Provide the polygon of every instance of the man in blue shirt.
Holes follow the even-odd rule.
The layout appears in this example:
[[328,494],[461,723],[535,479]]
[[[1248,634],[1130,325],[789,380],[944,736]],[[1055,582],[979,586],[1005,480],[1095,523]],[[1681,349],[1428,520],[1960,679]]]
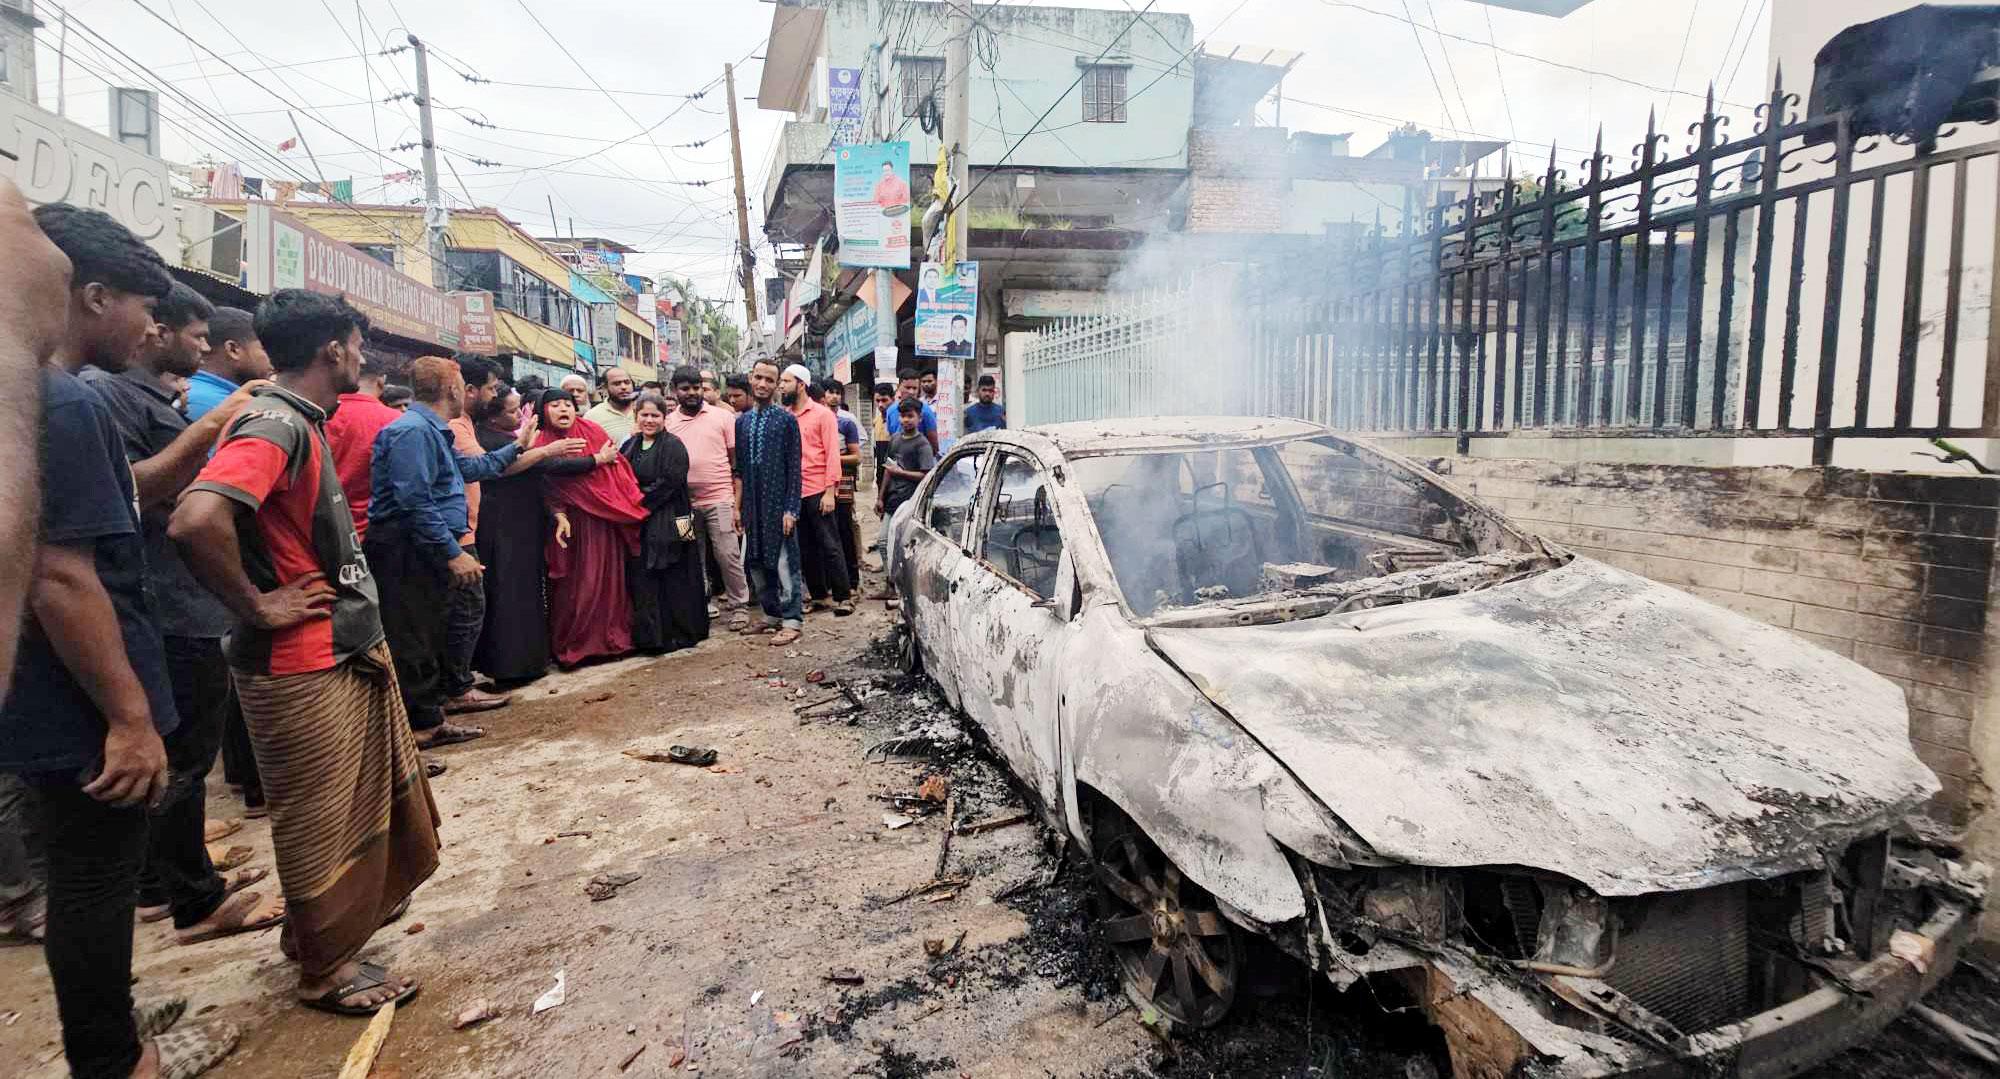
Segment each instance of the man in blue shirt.
[[253,380],[269,378],[272,372],[271,363],[253,329],[253,313],[238,308],[220,307],[214,309],[207,322],[207,348],[201,357],[201,368],[188,378],[186,397],[187,419],[198,420],[242,385]]
[[466,389],[460,367],[451,359],[422,356],[412,364],[413,402],[408,411],[377,434],[372,450],[369,522],[363,551],[379,589],[381,614],[409,719],[420,747],[432,748],[481,737],[481,729],[446,723],[444,709],[445,627],[450,588],[481,588],[482,565],[458,543],[469,527],[464,486],[500,476],[521,459],[525,466],[548,455],[553,446],[527,452],[538,425],[531,416],[513,443],[478,457],[461,456],[455,450],[447,421],[462,414]]
[[1007,425],[1005,407],[997,403],[997,383],[995,377],[989,374],[979,376],[976,389],[977,401],[966,408],[964,414],[964,429],[967,434],[994,429],[1005,429]]

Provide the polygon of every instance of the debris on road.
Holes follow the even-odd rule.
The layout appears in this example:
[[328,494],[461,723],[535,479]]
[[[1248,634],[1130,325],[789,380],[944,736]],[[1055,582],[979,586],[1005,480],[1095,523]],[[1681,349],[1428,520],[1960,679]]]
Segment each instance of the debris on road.
[[392,1001],[381,1006],[347,1054],[337,1079],[366,1079],[388,1035],[396,1009],[396,1004]]
[[[949,859],[957,812],[958,796],[956,792],[952,792],[946,797],[945,818],[945,826],[941,833],[941,840],[933,873],[933,879],[942,879]],[[935,780],[944,785],[943,777],[935,775],[927,779],[920,789],[920,794]]]
[[601,703],[613,700],[614,694],[609,692],[605,692],[584,698],[584,703],[588,704],[593,703]]
[[462,1030],[498,1016],[497,1010],[489,999],[482,997],[476,999],[457,1014],[452,1021],[453,1030]]
[[933,880],[917,886],[882,902],[882,906],[894,905],[915,897],[941,891],[955,891],[969,884],[970,878],[950,878]]
[[535,1000],[532,1006],[531,1014],[539,1014],[547,1010],[563,1005],[566,1000],[566,979],[564,971],[557,971],[554,985]]
[[900,814],[890,813],[885,813],[882,818],[884,825],[890,830],[898,830],[914,823],[914,818]]
[[640,873],[600,873],[592,877],[586,884],[584,890],[594,903],[614,898],[619,889],[639,879]]
[[835,968],[828,971],[826,975],[826,980],[835,984],[855,986],[864,984],[864,976],[858,971],[848,968]]
[[570,830],[556,833],[556,838],[569,838],[573,837],[592,838],[593,832],[582,830]]
[[974,835],[1027,822],[1031,819],[1031,814],[1025,811],[1020,811],[989,818],[959,826],[956,830],[959,835]]
[[426,927],[425,923],[418,921],[410,924],[404,930],[405,935],[414,935],[423,932]]
[[950,788],[949,778],[941,773],[932,773],[924,778],[918,785],[917,796],[926,801],[934,803],[944,803]]
[[649,763],[676,763],[704,767],[714,764],[719,756],[714,748],[674,745],[665,753],[633,749],[623,750],[623,755],[633,759]]
[[644,1052],[647,1047],[645,1043],[642,1043],[625,1057],[619,1066],[619,1071],[623,1072],[629,1068],[634,1061]]

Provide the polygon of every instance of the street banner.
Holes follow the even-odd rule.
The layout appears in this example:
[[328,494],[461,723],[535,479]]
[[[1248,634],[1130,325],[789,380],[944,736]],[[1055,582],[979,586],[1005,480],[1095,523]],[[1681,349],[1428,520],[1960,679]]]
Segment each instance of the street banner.
[[911,200],[908,141],[841,146],[836,153],[835,196],[836,221],[841,240],[840,261],[844,266],[904,269],[910,266]]
[[915,350],[917,355],[969,359],[973,357],[977,323],[978,265],[977,261],[961,261],[948,270],[936,263],[926,263],[921,268],[915,313]]
[[[958,359],[942,358],[937,361],[936,370],[937,393],[932,403],[940,452],[947,451],[961,434],[963,405],[962,364]],[[970,264],[960,263],[961,269]]]
[[833,131],[833,144],[837,146],[851,145],[860,142],[863,124],[860,79],[860,68],[829,67],[828,72],[828,118]]

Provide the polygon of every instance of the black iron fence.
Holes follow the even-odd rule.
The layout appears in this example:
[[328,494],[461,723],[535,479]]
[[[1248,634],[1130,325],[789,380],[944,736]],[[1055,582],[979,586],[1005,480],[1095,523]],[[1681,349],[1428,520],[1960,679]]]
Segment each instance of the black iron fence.
[[1469,182],[1466,197],[1395,229],[1376,228],[1331,248],[1324,264],[1259,274],[1243,292],[1243,335],[1251,344],[1248,411],[1301,416],[1347,430],[1479,437],[1535,428],[1594,434],[1812,437],[1816,462],[1828,461],[1835,437],[1992,434],[2000,415],[1990,344],[1999,339],[1991,297],[2000,206],[2000,145],[1986,125],[1964,125],[1919,141],[1857,134],[1847,114],[1798,118],[1798,98],[1780,87],[1757,110],[1756,130],[1734,139],[1711,101],[1677,156],[1653,123],[1622,172],[1598,144],[1574,180],[1553,156],[1541,177]]

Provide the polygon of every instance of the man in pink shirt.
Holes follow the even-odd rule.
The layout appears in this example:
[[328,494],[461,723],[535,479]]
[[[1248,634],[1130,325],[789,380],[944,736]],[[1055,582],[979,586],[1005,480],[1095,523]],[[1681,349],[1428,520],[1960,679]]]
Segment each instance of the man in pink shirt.
[[747,625],[748,590],[736,512],[738,479],[735,475],[735,410],[705,401],[703,375],[694,367],[682,366],[671,372],[669,384],[677,406],[666,418],[665,430],[683,442],[689,457],[688,483],[699,535],[704,539],[721,574],[725,592],[724,609],[735,611],[730,622],[735,629]]
[[835,414],[805,393],[812,374],[804,365],[794,364],[786,368],[779,381],[780,401],[794,414],[801,434],[801,505],[797,531],[800,538],[802,570],[811,599],[810,609],[823,608],[830,588],[833,598],[833,611],[838,617],[852,614],[850,580],[836,522],[837,490],[841,477],[842,443]]

